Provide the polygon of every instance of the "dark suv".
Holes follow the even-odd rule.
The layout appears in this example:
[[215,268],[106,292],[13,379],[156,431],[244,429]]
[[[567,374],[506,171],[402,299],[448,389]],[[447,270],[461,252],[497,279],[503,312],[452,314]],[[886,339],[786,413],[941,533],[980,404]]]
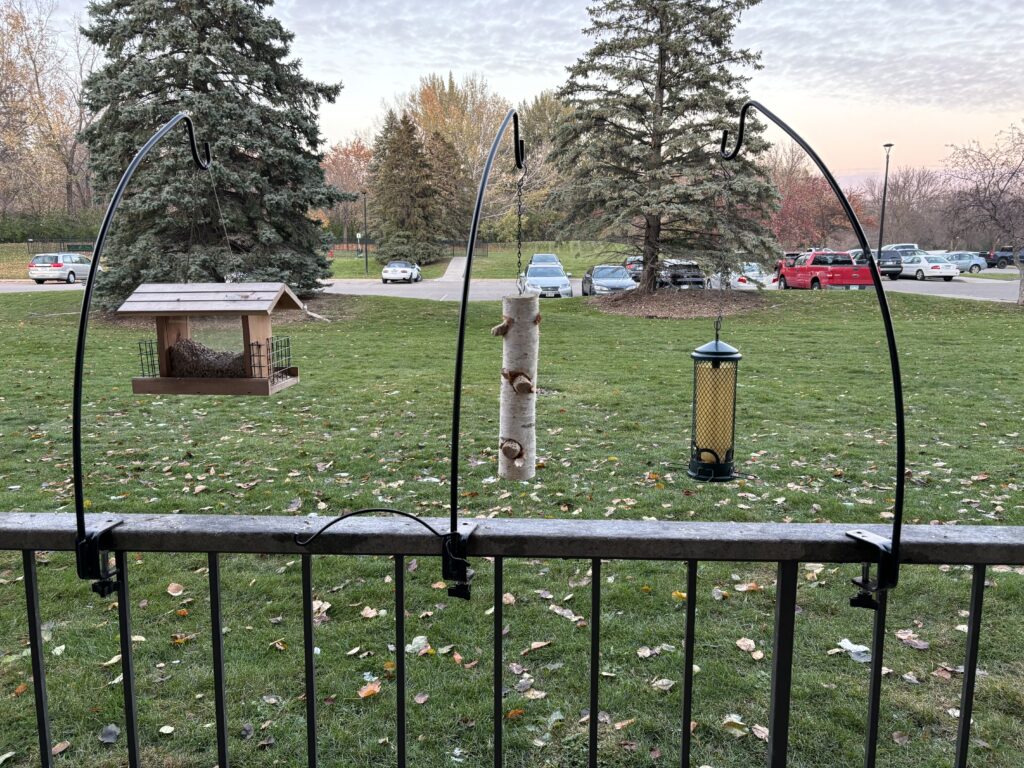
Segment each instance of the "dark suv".
[[894,280],[898,279],[903,270],[902,255],[903,251],[896,249],[878,251],[876,258],[876,263],[880,274]]
[[1005,268],[1006,266],[1014,264],[1014,259],[1015,249],[1009,246],[1004,246],[997,250],[993,250],[986,254],[984,253],[980,254],[985,258],[989,268],[995,267],[1001,269]]

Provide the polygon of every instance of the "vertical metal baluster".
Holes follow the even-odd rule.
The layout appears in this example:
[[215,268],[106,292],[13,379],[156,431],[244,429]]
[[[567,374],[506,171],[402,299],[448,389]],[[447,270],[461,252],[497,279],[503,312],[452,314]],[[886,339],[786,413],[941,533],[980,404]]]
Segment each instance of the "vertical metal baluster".
[[798,561],[783,561],[778,563],[772,666],[771,699],[768,751],[770,768],[785,768],[787,762],[788,734],[790,713],[793,655]]
[[395,563],[395,575],[396,595],[395,600],[396,622],[396,659],[397,693],[396,709],[397,717],[397,748],[398,768],[406,768],[406,691],[405,648],[405,604],[404,557],[396,555],[394,559]]
[[222,616],[221,611],[221,597],[219,563],[219,555],[211,551],[208,555],[208,576],[211,612],[211,630],[214,683],[215,717],[217,736],[218,768],[229,768],[229,760],[227,740],[227,725]]
[[973,565],[973,573],[971,590],[970,613],[968,621],[968,631],[956,749],[956,760],[955,764],[957,768],[966,768],[969,749],[969,743],[977,669],[986,569],[986,565]]
[[30,643],[32,674],[40,755],[40,763],[43,768],[48,768],[52,765],[51,736],[48,709],[48,700],[43,659],[43,643],[40,616],[35,554],[34,550],[23,550],[23,569]]
[[682,731],[681,764],[682,768],[688,768],[690,761],[690,757],[692,738],[690,726],[692,719],[693,677],[693,671],[695,652],[695,619],[697,588],[697,571],[698,561],[691,560],[687,562],[686,625],[684,647],[683,692],[682,711]]
[[135,683],[131,626],[130,603],[126,553],[118,550],[115,554],[115,564],[117,576],[118,611],[124,703],[127,735],[126,740],[130,768],[139,768],[140,764]]
[[599,705],[599,678],[600,662],[599,658],[600,648],[600,596],[601,562],[599,558],[593,558],[592,563],[592,592],[590,626],[591,630],[591,649],[589,719],[589,730],[588,763],[589,768],[597,768]]
[[503,633],[503,558],[499,556],[494,558],[494,625],[493,720],[494,768],[502,768],[503,760]]
[[303,626],[304,630],[305,674],[307,757],[307,765],[311,768],[315,768],[318,762],[317,739],[317,706],[313,608],[312,563],[312,555],[302,555]]
[[876,761],[877,747],[880,713],[880,702],[882,678],[882,667],[885,633],[887,601],[887,592],[883,590],[876,594],[877,606],[875,614],[871,652],[872,656],[869,695],[869,705],[867,729],[865,743],[865,768],[874,768]]

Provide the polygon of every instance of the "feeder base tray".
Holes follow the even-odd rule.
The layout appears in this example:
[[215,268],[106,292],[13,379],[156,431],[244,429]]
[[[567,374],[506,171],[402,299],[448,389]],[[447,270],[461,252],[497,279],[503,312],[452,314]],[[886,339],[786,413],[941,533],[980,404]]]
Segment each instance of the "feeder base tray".
[[279,372],[273,380],[265,378],[187,378],[165,377],[137,377],[132,379],[132,389],[134,394],[183,395],[243,395],[266,396],[276,393],[299,382],[298,367],[290,367]]

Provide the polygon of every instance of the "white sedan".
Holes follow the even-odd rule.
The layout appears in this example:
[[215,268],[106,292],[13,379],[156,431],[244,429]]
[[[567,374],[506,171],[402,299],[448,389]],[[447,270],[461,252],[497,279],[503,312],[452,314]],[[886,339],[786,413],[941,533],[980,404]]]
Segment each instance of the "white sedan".
[[948,282],[959,275],[959,267],[942,256],[923,254],[916,254],[912,255],[904,255],[902,259],[903,269],[901,276],[914,278],[921,281],[931,278],[941,278]]
[[382,272],[382,283],[402,281],[409,283],[422,281],[422,277],[419,265],[408,261],[396,261],[389,262],[384,268]]

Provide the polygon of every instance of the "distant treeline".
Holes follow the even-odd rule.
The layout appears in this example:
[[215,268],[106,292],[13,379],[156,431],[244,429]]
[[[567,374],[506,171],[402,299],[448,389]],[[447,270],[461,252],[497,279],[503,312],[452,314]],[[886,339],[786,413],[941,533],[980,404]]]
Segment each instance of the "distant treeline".
[[102,216],[102,212],[98,207],[77,212],[72,216],[63,211],[53,211],[37,214],[23,214],[0,217],[0,242],[53,241],[66,241],[91,240],[95,239]]

